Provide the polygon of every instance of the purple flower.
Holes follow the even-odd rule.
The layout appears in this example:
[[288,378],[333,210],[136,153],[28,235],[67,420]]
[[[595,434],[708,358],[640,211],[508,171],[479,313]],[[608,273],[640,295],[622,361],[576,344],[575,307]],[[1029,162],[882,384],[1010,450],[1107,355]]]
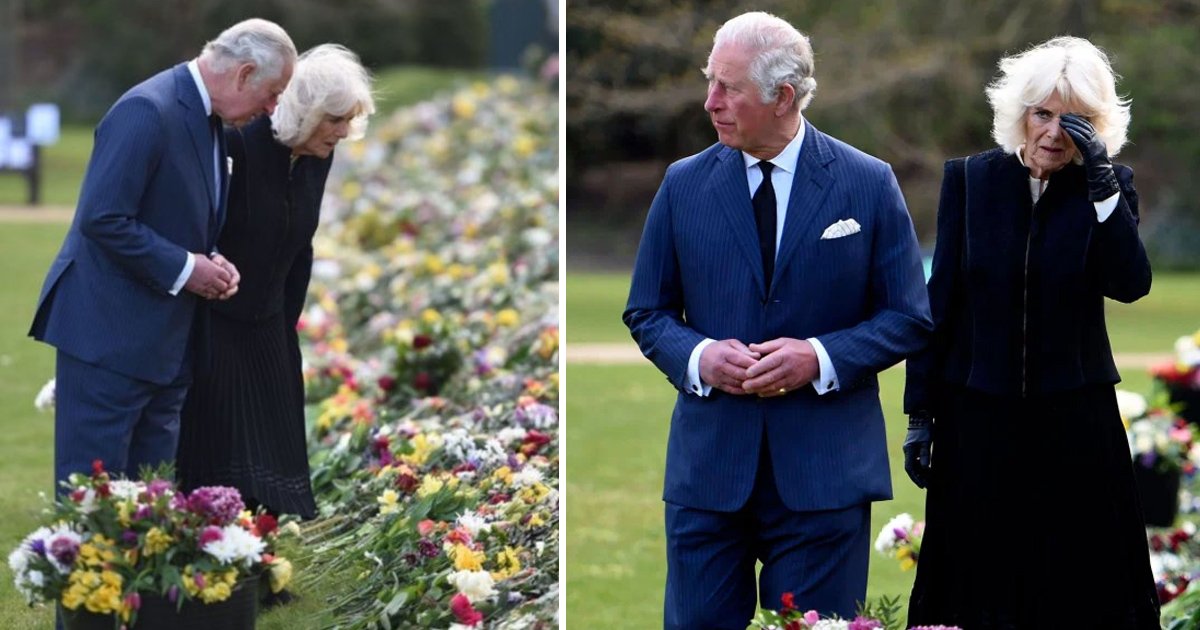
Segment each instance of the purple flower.
[[847,630],[880,630],[884,627],[881,622],[877,620],[859,616],[848,624]]
[[131,544],[136,543],[138,539],[138,535],[135,531],[127,529],[122,534],[122,538],[123,542],[127,544]]
[[441,552],[440,548],[431,540],[422,538],[418,543],[419,549],[422,555],[429,558],[437,557]]
[[523,467],[523,465],[519,459],[517,458],[515,453],[510,453],[508,457],[506,462],[510,469],[515,472],[519,472]]
[[153,508],[148,505],[140,505],[135,513],[134,518],[136,520],[145,520],[150,518],[153,514]]
[[174,604],[177,602],[179,594],[179,588],[176,584],[169,587],[167,594],[168,601],[172,604]]
[[1150,451],[1142,454],[1139,458],[1139,462],[1142,467],[1147,469],[1151,469],[1154,467],[1156,460],[1156,452]]
[[76,541],[66,537],[57,537],[50,542],[49,553],[61,566],[69,567],[73,565],[78,554],[79,549],[79,545]]
[[158,497],[162,495],[173,488],[173,484],[169,481],[160,479],[156,479],[149,482],[147,486],[147,492],[153,497]]
[[204,518],[211,524],[223,525],[228,524],[236,520],[245,507],[238,491],[234,488],[221,486],[208,486],[198,488],[188,496],[188,509]]
[[46,544],[44,539],[34,539],[30,544],[31,550],[40,556],[45,557],[46,553]]
[[898,541],[908,540],[907,532],[901,527],[896,527],[892,529]]
[[203,573],[196,572],[193,577],[196,587],[202,590],[205,588],[206,582]]
[[557,424],[557,409],[541,403],[535,403],[529,405],[518,407],[514,413],[514,417],[518,424],[540,429],[544,429]]

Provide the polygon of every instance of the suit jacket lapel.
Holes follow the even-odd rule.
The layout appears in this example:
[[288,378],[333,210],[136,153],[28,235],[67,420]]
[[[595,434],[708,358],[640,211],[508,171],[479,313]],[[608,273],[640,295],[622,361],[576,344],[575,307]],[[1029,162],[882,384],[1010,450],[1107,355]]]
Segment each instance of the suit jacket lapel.
[[228,149],[228,145],[223,128],[217,135],[219,142],[219,147],[218,170],[221,182],[220,189],[220,202],[217,207],[218,219],[218,233],[222,227],[226,219],[231,175],[231,163]]
[[760,294],[765,297],[765,285],[761,258],[759,252],[757,230],[747,182],[745,163],[739,151],[723,146],[718,153],[713,177],[709,181],[708,195],[715,201],[729,225],[732,236],[738,248],[745,257],[748,265],[753,270]]
[[800,153],[794,177],[778,253],[776,258],[775,275],[779,275],[794,256],[814,222],[823,212],[827,196],[834,182],[834,178],[826,167],[834,158],[824,135],[806,121],[806,133]]
[[181,64],[176,67],[175,75],[178,100],[186,108],[185,121],[197,160],[197,165],[200,170],[200,176],[209,184],[207,188],[210,207],[216,208],[218,203],[214,192],[216,188],[213,180],[212,159],[212,134],[200,95],[185,64]]

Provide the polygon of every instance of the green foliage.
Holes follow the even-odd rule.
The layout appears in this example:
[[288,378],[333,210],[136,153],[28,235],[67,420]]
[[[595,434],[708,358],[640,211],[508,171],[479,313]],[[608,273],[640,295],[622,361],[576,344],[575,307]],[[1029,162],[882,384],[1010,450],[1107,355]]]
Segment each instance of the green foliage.
[[[1200,91],[1191,88],[1200,82],[1200,24],[1193,4],[1127,0],[1093,3],[1076,0],[1013,0],[961,3],[914,0],[895,2],[791,2],[787,0],[652,3],[636,1],[602,2],[573,1],[567,11],[567,165],[573,214],[597,217],[594,223],[630,225],[621,241],[634,240],[665,164],[710,146],[716,139],[702,106],[706,87],[701,73],[717,27],[727,19],[747,10],[764,10],[783,17],[810,36],[816,56],[817,94],[804,115],[817,127],[893,165],[922,241],[931,243],[944,160],[991,148],[991,111],[983,95],[1001,58],[1062,33],[1087,37],[1110,52],[1115,69],[1123,78],[1117,89],[1133,97],[1132,143],[1119,157],[1137,172],[1147,244],[1157,266],[1183,269],[1200,267],[1200,250],[1190,245],[1200,239],[1200,181],[1192,176],[1200,166]],[[602,175],[620,166],[626,174],[639,162],[648,177],[623,179],[619,188]]]

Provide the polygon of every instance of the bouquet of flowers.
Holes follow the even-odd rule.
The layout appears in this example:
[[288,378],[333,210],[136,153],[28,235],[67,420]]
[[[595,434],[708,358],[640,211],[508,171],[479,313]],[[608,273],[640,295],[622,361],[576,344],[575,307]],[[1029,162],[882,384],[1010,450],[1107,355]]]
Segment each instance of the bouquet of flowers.
[[1178,338],[1174,347],[1176,357],[1175,361],[1154,367],[1151,371],[1155,378],[1165,383],[1195,390],[1200,388],[1200,330],[1196,333]]
[[917,565],[925,525],[924,521],[914,522],[913,517],[905,512],[891,519],[882,529],[875,542],[875,549],[886,556],[898,559],[902,570],[906,571],[911,569]]
[[171,482],[153,475],[148,482],[112,478],[97,459],[90,476],[75,473],[65,485],[67,493],[54,504],[52,523],[29,534],[8,557],[17,588],[30,605],[58,601],[64,609],[114,616],[114,625],[135,623],[144,596],[159,596],[178,606],[193,598],[207,604],[228,600],[242,577],[269,574],[272,590],[281,590],[291,576],[290,562],[269,553],[279,528],[275,518],[264,513],[254,518],[245,508],[237,490],[225,487],[202,487],[188,494],[178,491]]
[[1118,390],[1118,404],[1123,420],[1127,422],[1127,434],[1131,453],[1136,463],[1143,468],[1163,472],[1179,471],[1186,475],[1193,474],[1200,462],[1200,445],[1194,439],[1194,428],[1185,420],[1179,417],[1165,404],[1148,404],[1144,398],[1134,393]]
[[[854,620],[848,620],[835,617],[823,617],[815,610],[802,611],[796,607],[794,594],[786,591],[781,597],[781,609],[760,611],[752,621],[752,626],[766,630],[901,630],[906,627],[901,618],[900,612],[902,608],[899,596],[887,597],[861,604]],[[909,630],[962,630],[956,627],[940,626],[915,626]]]

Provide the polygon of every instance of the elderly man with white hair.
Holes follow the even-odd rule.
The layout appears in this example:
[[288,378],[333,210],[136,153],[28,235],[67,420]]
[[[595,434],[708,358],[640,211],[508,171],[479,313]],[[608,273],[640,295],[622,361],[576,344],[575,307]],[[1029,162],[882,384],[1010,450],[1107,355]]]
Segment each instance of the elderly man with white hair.
[[946,162],[938,218],[937,242],[929,291],[936,331],[928,350],[907,363],[905,403],[911,426],[905,443],[906,469],[918,487],[928,487],[925,531],[909,613],[910,624],[944,624],[970,628],[1158,628],[1158,604],[1128,446],[1114,389],[1119,379],[1105,326],[1105,298],[1130,303],[1150,292],[1151,268],[1138,234],[1138,198],[1130,168],[1110,161],[1126,142],[1130,103],[1119,95],[1107,55],[1085,39],[1061,36],[1000,61],[1000,75],[988,88],[996,149]]
[[226,132],[233,164],[228,218],[218,245],[222,254],[237,262],[242,275],[239,293],[212,307],[213,369],[198,372],[183,409],[177,473],[185,490],[208,485],[236,486],[249,505],[311,519],[317,513],[311,488],[305,435],[302,376],[296,326],[304,305],[313,257],[312,238],[317,227],[321,202],[335,147],[342,138],[361,139],[374,108],[370,76],[351,50],[327,43],[301,54],[290,84],[273,115]]
[[254,18],[232,26],[206,45],[198,59],[171,67],[128,90],[100,121],[73,222],[44,282],[30,335],[57,348],[56,382],[55,475],[59,483],[75,472],[90,472],[96,459],[110,472],[136,476],[141,467],[173,462],[178,439],[180,408],[193,373],[207,362],[209,301],[228,299],[239,290],[239,271],[215,249],[225,215],[229,181],[221,121],[240,124],[259,114],[270,113],[292,74],[297,52],[287,33],[273,22]]
[[719,143],[670,167],[651,206],[639,248],[624,320],[641,349],[678,391],[669,437],[664,488],[667,568],[664,627],[672,629],[745,629],[759,604],[773,609],[789,605],[850,618],[866,595],[871,502],[891,498],[890,473],[877,373],[922,347],[931,324],[916,237],[900,189],[889,165],[817,130],[801,116],[816,90],[813,51],[806,37],[781,18],[758,12],[732,18],[717,31],[706,69],[708,110]]

